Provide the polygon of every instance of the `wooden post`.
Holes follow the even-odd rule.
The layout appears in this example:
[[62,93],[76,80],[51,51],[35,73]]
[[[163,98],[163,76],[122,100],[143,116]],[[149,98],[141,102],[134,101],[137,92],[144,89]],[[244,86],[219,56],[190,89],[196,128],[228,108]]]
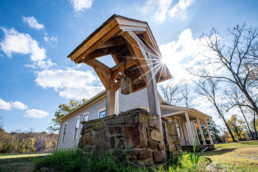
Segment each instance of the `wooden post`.
[[[153,69],[153,65],[149,62],[149,67],[151,71],[147,74],[146,73],[146,78],[147,88],[148,96],[149,108],[150,112],[158,115],[159,129],[161,133],[163,136],[163,140],[161,143],[165,146],[163,129],[161,113],[159,98],[157,86],[155,75],[155,73]],[[165,158],[167,161],[166,149],[162,150],[164,152]]]
[[200,124],[200,120],[198,117],[197,120],[199,128],[201,135],[203,143],[203,145],[207,145],[205,139],[203,132],[201,122]]
[[212,145],[214,145],[213,140],[211,136],[207,122],[207,119],[205,119],[205,123],[207,131],[209,136],[211,146]]
[[108,115],[111,115],[115,114],[115,85],[113,81],[111,79],[110,84],[109,97],[108,102],[109,100]]
[[190,144],[194,145],[193,144],[194,142],[193,138],[194,140],[193,134],[191,128],[189,117],[187,112],[185,112],[185,114],[187,122],[187,131],[189,136],[189,140]]
[[179,124],[182,135],[181,136],[181,138],[185,139],[184,140],[185,145],[186,143],[186,139],[185,134],[182,123],[180,117],[179,120]]
[[195,124],[192,120],[191,125],[192,123],[193,133],[196,145],[200,145],[200,143],[198,135],[196,129]]

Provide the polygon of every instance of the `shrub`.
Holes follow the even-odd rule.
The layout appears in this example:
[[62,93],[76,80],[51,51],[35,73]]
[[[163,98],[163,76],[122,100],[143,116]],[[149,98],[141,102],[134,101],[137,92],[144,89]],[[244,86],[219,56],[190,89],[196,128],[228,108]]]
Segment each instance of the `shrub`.
[[[43,159],[38,160],[35,164],[35,171],[54,171],[61,172],[79,171],[110,172],[125,172],[129,171],[136,172],[143,171],[141,172],[149,171],[145,168],[134,165],[128,161],[126,154],[122,154],[120,153],[112,155],[111,153],[104,153],[99,155],[89,154],[84,154],[82,150],[77,148],[73,149],[68,149],[55,151],[53,154]],[[188,152],[183,152],[175,157],[174,158],[172,153],[169,161],[158,169],[152,167],[151,171],[158,172],[169,171],[167,172],[180,171],[185,171],[189,172],[196,171],[204,171],[205,168],[208,162],[204,158],[200,158],[203,151],[199,153],[195,153],[195,144],[194,146],[194,153]]]
[[89,154],[85,154],[79,149],[75,148],[73,149],[68,149],[55,151],[52,155],[40,160],[35,163],[35,171],[39,171],[43,168],[47,168],[49,172],[50,171],[58,171],[62,172],[79,171],[86,171],[103,172],[103,171],[107,172],[140,171],[148,171],[144,168],[133,167],[129,165],[128,164],[125,155],[114,156],[110,153],[104,153],[99,155]]

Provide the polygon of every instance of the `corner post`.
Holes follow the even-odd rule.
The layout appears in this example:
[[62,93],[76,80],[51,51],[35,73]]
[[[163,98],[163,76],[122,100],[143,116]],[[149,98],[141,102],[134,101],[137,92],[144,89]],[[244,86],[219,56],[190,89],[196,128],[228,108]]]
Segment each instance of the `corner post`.
[[207,131],[209,136],[211,146],[212,145],[214,145],[213,140],[210,133],[207,121],[207,119],[205,119],[205,123]]
[[204,134],[202,128],[202,124],[201,126],[200,120],[198,117],[197,120],[199,128],[201,135],[203,143],[203,145],[207,145],[205,139]]
[[193,138],[194,140],[192,129],[191,131],[191,126],[188,114],[189,113],[185,112],[186,120],[187,120],[186,127],[187,125],[187,130],[189,137],[190,144],[194,145],[193,144],[194,142]]

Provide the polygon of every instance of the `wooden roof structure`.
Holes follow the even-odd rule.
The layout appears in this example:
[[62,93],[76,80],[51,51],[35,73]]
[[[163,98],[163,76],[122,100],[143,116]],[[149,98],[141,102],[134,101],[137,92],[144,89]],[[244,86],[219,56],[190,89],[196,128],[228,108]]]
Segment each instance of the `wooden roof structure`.
[[[73,52],[68,55],[69,58],[76,63],[85,63],[94,68],[98,76],[106,89],[106,90],[110,90],[113,86],[115,91],[120,88],[120,81],[125,75],[126,70],[126,76],[132,80],[131,85],[131,92],[137,91],[146,87],[147,83],[145,76],[148,73],[153,69],[155,74],[156,81],[157,83],[171,78],[168,68],[163,64],[161,62],[161,54],[153,35],[147,23],[142,21],[132,19],[117,15],[113,15],[77,47]],[[108,55],[111,55],[114,60],[116,65],[111,68],[97,60],[97,58]]]

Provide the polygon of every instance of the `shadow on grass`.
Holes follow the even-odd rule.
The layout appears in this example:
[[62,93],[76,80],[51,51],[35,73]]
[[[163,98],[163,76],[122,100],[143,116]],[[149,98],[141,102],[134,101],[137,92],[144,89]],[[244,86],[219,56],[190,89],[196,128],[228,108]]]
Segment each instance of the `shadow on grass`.
[[222,155],[226,153],[234,151],[236,148],[228,148],[220,149],[218,148],[212,151],[208,151],[203,154],[203,156],[209,156]]
[[22,157],[14,158],[0,159],[0,172],[18,172],[23,171],[21,172],[33,171],[34,167],[34,161],[36,161],[40,159],[44,158],[44,156],[38,156],[36,157]]

